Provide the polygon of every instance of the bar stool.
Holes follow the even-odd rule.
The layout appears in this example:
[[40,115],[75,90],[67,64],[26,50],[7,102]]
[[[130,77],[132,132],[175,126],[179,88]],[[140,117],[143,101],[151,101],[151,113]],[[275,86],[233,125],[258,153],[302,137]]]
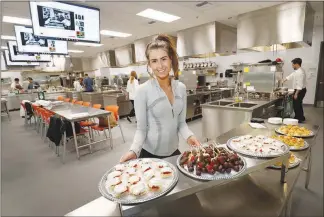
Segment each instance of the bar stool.
[[76,101],[75,104],[79,105],[83,105],[83,101]]
[[64,102],[70,102],[70,98],[66,98],[65,97]]
[[[125,144],[125,140],[123,132],[120,124],[119,123],[119,106],[115,105],[110,105],[112,106],[107,106],[106,105],[105,110],[108,111],[112,112],[116,120],[117,124],[116,127],[117,125],[120,129],[121,134],[124,142]],[[105,131],[106,129],[110,129],[108,127],[104,127],[97,125],[90,127],[94,130],[99,131],[103,131],[107,139],[107,135]],[[115,127],[116,126],[112,126],[111,129]]]
[[64,101],[64,97],[62,96],[58,96],[57,100],[60,101]]
[[98,109],[101,109],[101,104],[95,104],[91,107]]
[[82,105],[86,107],[90,107],[91,103],[89,102],[83,102],[83,104]]
[[72,102],[70,103],[74,104],[78,101],[76,99],[72,99]]

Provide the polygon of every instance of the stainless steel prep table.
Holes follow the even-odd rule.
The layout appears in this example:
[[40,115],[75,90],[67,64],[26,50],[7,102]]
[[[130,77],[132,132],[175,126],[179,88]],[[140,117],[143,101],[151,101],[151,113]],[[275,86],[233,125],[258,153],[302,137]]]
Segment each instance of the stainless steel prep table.
[[[305,140],[310,144],[310,148],[303,151],[293,152],[297,157],[301,159],[301,164],[296,168],[290,170],[284,177],[280,170],[263,169],[279,161],[287,161],[283,163],[288,163],[288,154],[277,158],[267,159],[260,159],[244,157],[247,163],[247,169],[241,177],[233,180],[223,180],[204,182],[192,179],[179,172],[179,181],[173,190],[165,196],[152,201],[134,206],[120,206],[102,197],[100,197],[93,201],[65,215],[68,216],[94,216],[114,216],[131,215],[135,213],[139,213],[152,207],[162,205],[167,202],[173,201],[199,192],[198,196],[205,209],[219,209],[219,212],[213,212],[213,216],[248,216],[261,215],[263,211],[267,216],[279,216],[286,206],[289,215],[289,206],[292,192],[297,179],[302,169],[302,166],[308,158],[307,173],[307,177],[305,187],[308,186],[311,168],[311,147],[315,145],[316,137],[319,127],[302,124],[310,129],[315,133],[315,137]],[[265,135],[269,136],[273,134],[275,126],[267,124],[268,129],[253,129],[247,124],[242,124],[241,126],[228,132],[217,138],[217,142],[224,143],[230,138],[235,136],[247,134],[256,135]],[[177,156],[164,159],[175,164]],[[223,199],[223,197],[231,199],[230,207]],[[280,183],[280,178],[285,178],[286,183]],[[179,212],[182,210],[174,210],[174,212]],[[221,204],[215,207],[215,203]],[[121,207],[122,212],[118,211]],[[225,187],[228,191],[224,191]],[[202,191],[208,189],[210,191]],[[208,194],[212,194],[211,198]],[[215,190],[218,193],[214,194]]]
[[[76,122],[102,116],[108,116],[109,136],[111,148],[113,148],[113,144],[110,124],[109,119],[109,115],[112,113],[109,111],[103,110],[90,107],[86,107],[70,103],[63,103],[63,104],[56,106],[52,108],[47,108],[51,111],[65,119],[71,122],[72,126],[74,141],[75,146],[77,154],[77,158],[79,159],[80,157],[79,153],[79,149],[85,147],[89,147],[89,148],[91,152],[91,145],[100,142],[104,141],[105,140],[96,141],[92,141],[92,143],[89,136],[89,143],[85,145],[79,146],[78,146],[75,129],[75,122]],[[63,161],[64,163],[66,148],[66,133],[64,133],[63,140]],[[85,116],[79,117],[74,116],[79,113],[87,113]],[[108,139],[105,132],[106,139],[104,140]]]

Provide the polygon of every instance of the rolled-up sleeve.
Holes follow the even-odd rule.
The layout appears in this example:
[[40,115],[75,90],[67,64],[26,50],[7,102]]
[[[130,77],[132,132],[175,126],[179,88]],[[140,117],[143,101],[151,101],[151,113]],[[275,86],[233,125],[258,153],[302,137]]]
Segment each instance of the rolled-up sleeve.
[[286,79],[290,81],[293,77],[294,76],[292,72],[291,74],[286,77]]
[[182,137],[186,140],[191,136],[194,135],[192,131],[189,128],[186,122],[186,117],[187,103],[187,99],[186,88],[184,84],[181,85],[182,90],[183,104],[183,108],[179,116],[178,126],[178,130]]
[[144,85],[138,87],[134,101],[134,108],[136,112],[137,126],[137,127],[133,141],[130,150],[134,152],[137,156],[138,158],[140,153],[147,135],[147,94],[145,90],[145,86]]

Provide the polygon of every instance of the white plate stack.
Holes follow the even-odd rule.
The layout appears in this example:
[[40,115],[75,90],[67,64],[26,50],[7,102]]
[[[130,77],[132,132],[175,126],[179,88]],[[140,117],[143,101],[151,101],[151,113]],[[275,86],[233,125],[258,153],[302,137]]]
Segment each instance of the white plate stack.
[[268,118],[268,123],[278,125],[282,124],[282,118],[276,117],[270,117],[272,118]]
[[288,125],[298,125],[298,119],[286,118],[284,119],[283,120],[283,124]]

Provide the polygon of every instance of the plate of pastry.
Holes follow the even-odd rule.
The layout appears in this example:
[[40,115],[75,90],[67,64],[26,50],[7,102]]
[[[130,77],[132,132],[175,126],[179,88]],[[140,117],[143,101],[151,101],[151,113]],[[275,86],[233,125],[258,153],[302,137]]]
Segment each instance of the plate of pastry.
[[178,181],[178,173],[177,168],[170,163],[161,159],[147,158],[137,159],[116,165],[105,173],[99,183],[99,192],[106,198],[117,203],[128,205],[143,203],[155,199],[164,195],[171,191]]

